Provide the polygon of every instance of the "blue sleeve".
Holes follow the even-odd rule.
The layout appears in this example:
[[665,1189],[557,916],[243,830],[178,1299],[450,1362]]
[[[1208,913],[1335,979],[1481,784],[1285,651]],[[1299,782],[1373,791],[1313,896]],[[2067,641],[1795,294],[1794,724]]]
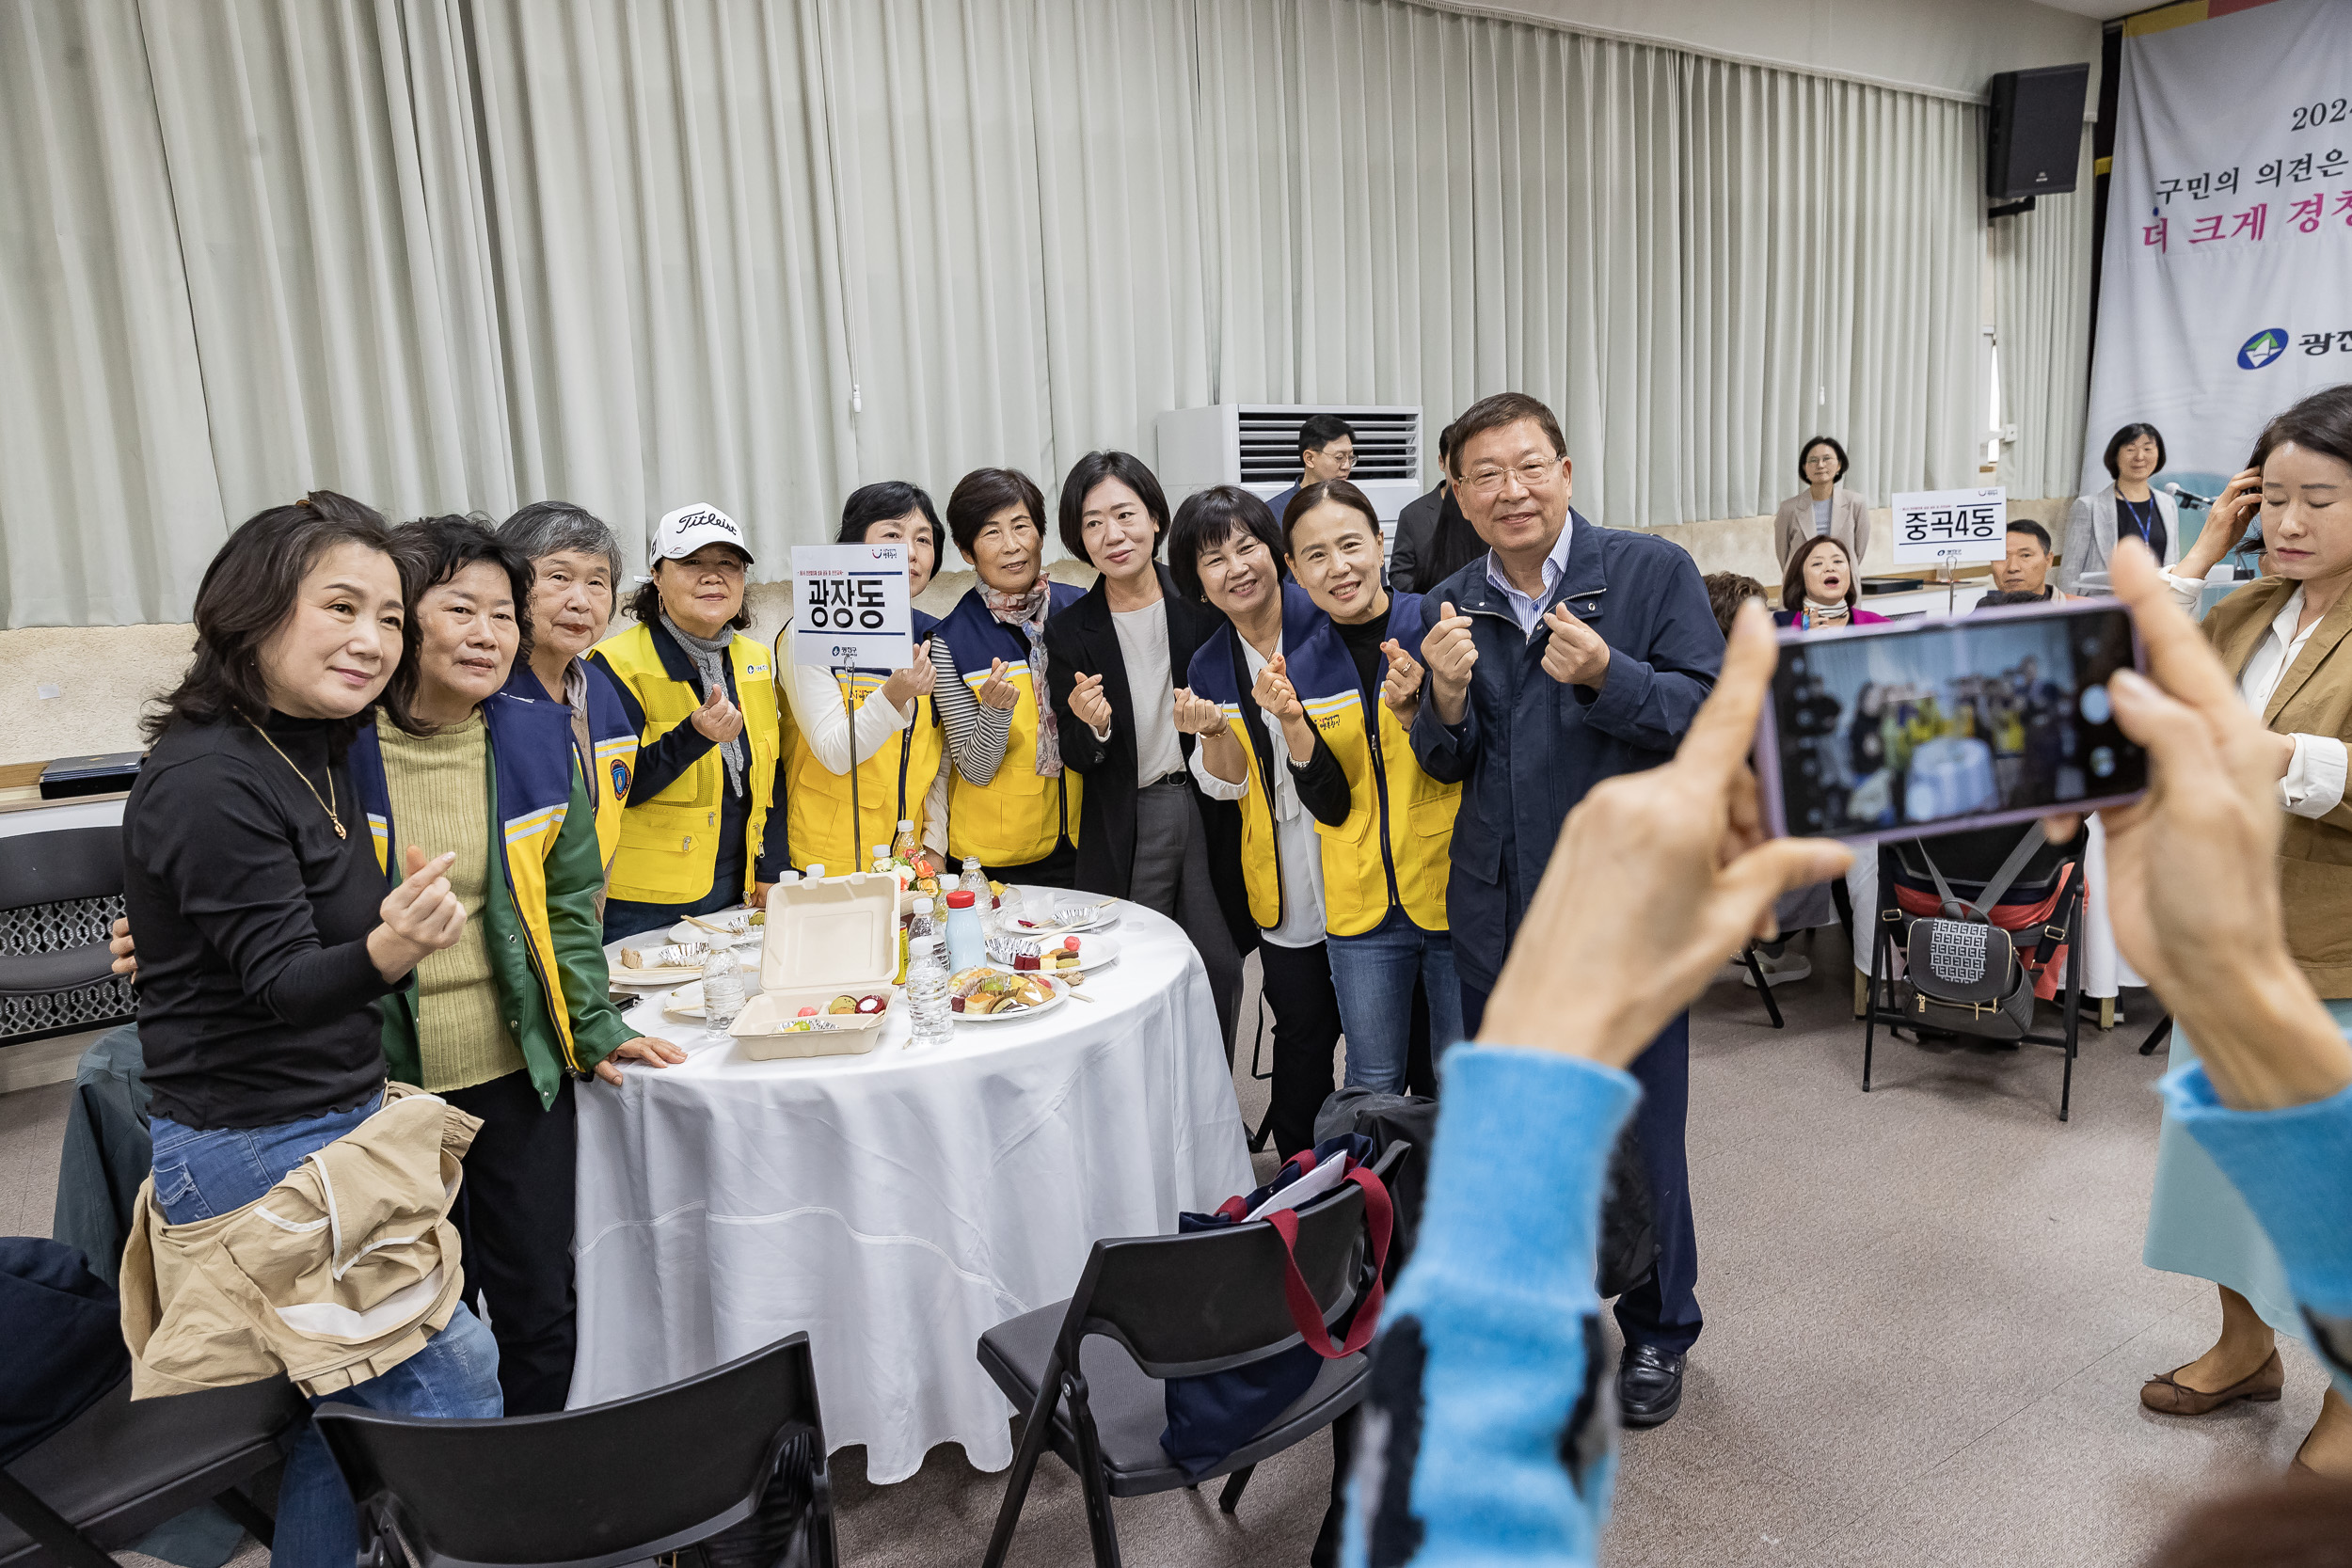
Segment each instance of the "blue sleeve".
[[2265,1229],[2284,1266],[2292,1291],[2313,1330],[2313,1346],[2330,1364],[2339,1388],[2352,1394],[2352,1086],[2324,1101],[2266,1112],[2237,1112],[2222,1106],[2201,1064],[2190,1063],[2169,1073],[2158,1085],[2169,1111],[2227,1175]]
[[1576,1565],[1595,1562],[1613,1484],[1615,1457],[1594,1275],[1599,1212],[1610,1152],[1640,1093],[1630,1075],[1547,1051],[1460,1045],[1444,1056],[1445,1089],[1416,1252],[1389,1301],[1359,1433],[1343,1561],[1355,1568],[1511,1562]]
[[1645,657],[1613,645],[1603,687],[1597,694],[1578,688],[1587,725],[1628,743],[1653,752],[1673,752],[1688,729],[1719,673],[1725,645],[1694,562],[1677,546],[1668,546],[1674,557],[1656,583],[1660,604]]

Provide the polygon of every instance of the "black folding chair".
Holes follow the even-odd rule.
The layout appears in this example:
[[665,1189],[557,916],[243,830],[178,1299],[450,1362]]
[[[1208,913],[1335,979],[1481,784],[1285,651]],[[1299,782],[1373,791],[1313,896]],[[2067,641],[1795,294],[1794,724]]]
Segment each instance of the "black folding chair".
[[[2030,939],[2045,935],[2066,946],[2065,983],[2059,999],[2064,1023],[2060,1035],[2029,1032],[2008,1043],[2049,1046],[2064,1052],[2064,1067],[2058,1120],[2070,1120],[2072,1074],[2077,1054],[2083,984],[2082,919],[2085,899],[2084,855],[2088,841],[2087,829],[2066,846],[2052,846],[2048,860],[2037,859],[2014,883],[2003,903],[2040,902],[2064,867],[2069,867],[2058,903],[2043,925],[2011,935]],[[1911,918],[1899,906],[1896,890],[1899,878],[1916,881],[1925,876],[1922,867],[1904,859],[1906,850],[1915,852],[1919,840],[1907,840],[1879,845],[1878,907],[1873,932],[1862,1082],[1863,1092],[1870,1092],[1876,1026],[1917,1030],[1916,1022],[1901,1010],[1894,973],[1894,948],[1907,938]],[[1983,889],[1991,872],[1978,866],[1964,866],[1958,876],[1945,865],[1954,894],[1969,899]],[[2006,828],[1980,831],[1996,858],[2015,840],[2015,832]],[[1934,852],[1942,864],[1957,841],[1981,837],[1972,832],[1938,841]],[[2030,952],[2039,942],[2028,939],[2018,942],[2022,954]]]
[[61,911],[53,927],[68,932],[68,945],[45,950],[0,954],[0,993],[21,1016],[12,1040],[30,1040],[120,1021],[134,1014],[130,990],[113,974],[104,929],[115,903],[90,910],[92,901],[119,900],[123,891],[121,829],[109,826],[32,832],[9,839],[8,855],[0,858],[0,912],[46,906],[85,906]]
[[300,1419],[307,1406],[283,1379],[134,1402],[128,1376],[70,1423],[0,1470],[0,1568],[26,1568],[44,1562],[59,1568],[116,1568],[109,1553],[129,1547],[156,1527],[208,1500],[216,1502],[266,1546],[273,1541],[272,1519],[237,1488],[280,1461],[279,1435]]
[[1740,958],[1751,977],[1766,1010],[1772,1026],[1776,1029],[1785,1027],[1784,1019],[1769,980],[1761,966],[1754,942],[1749,942],[1742,949]]
[[[1285,1250],[1270,1224],[1260,1222],[1190,1234],[1096,1241],[1073,1297],[998,1324],[981,1337],[977,1359],[1009,1399],[1026,1413],[1024,1433],[984,1560],[985,1568],[1001,1568],[1041,1455],[1047,1445],[1081,1478],[1096,1568],[1116,1568],[1120,1561],[1109,1500],[1153,1494],[1228,1476],[1218,1507],[1232,1513],[1255,1465],[1348,1415],[1362,1400],[1370,1357],[1361,1353],[1325,1362],[1310,1389],[1248,1442],[1204,1474],[1188,1479],[1158,1443],[1167,1422],[1163,1379],[1228,1370],[1271,1357],[1303,1342],[1285,1304]],[[1353,1311],[1367,1265],[1363,1191],[1352,1185],[1299,1214],[1295,1261],[1328,1326]],[[1385,1151],[1374,1169],[1386,1182],[1412,1146],[1399,1141]],[[1334,1473],[1335,1499],[1344,1477]]]
[[314,1418],[358,1507],[361,1568],[614,1568],[706,1541],[754,1516],[772,1485],[807,1486],[805,1538],[809,1562],[826,1568],[835,1563],[829,1472],[807,1335],[796,1333],[734,1362],[642,1395],[572,1411],[499,1420],[443,1420],[383,1414],[336,1402],[321,1406]]

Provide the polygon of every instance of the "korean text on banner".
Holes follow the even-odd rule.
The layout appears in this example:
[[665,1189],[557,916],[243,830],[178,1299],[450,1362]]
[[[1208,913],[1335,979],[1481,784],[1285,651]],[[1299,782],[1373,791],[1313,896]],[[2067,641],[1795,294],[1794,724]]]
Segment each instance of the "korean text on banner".
[[835,670],[850,668],[889,672],[904,668],[913,662],[912,623],[905,546],[889,544],[800,546],[792,550],[796,605],[792,626],[792,663]]
[[2092,494],[2110,483],[2102,458],[2109,437],[2125,424],[2145,421],[2161,431],[2167,460],[2153,481],[2212,497],[2244,464],[2264,423],[2306,394],[2352,378],[2352,7],[2340,0],[2273,0],[2264,5],[2167,8],[2125,24],[2081,490]]
[[2001,559],[2006,549],[2007,511],[2006,491],[2002,486],[1927,492],[1899,493],[1892,498],[1895,562],[1898,566],[1987,562]]

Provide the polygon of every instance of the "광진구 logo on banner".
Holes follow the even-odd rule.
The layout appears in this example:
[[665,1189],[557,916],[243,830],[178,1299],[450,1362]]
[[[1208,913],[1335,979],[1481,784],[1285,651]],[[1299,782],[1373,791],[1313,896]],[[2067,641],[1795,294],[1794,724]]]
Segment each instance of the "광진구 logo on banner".
[[2283,327],[2270,327],[2256,333],[2243,344],[2236,356],[2239,367],[2246,370],[2259,370],[2270,364],[2284,353],[2289,341],[2289,335]]

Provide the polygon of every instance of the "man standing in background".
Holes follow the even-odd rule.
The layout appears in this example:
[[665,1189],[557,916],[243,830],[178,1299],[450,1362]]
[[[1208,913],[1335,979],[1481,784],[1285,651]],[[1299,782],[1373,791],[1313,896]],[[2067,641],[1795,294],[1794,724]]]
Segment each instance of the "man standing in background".
[[[1694,561],[1677,546],[1651,535],[1599,528],[1571,512],[1570,467],[1559,425],[1547,406],[1525,394],[1502,393],[1478,401],[1454,423],[1450,473],[1458,505],[1489,550],[1425,594],[1435,615],[1423,645],[1428,689],[1411,732],[1414,749],[1428,775],[1466,786],[1453,838],[1448,903],[1466,1033],[1475,1038],[1489,991],[1569,812],[1600,781],[1668,761],[1712,686],[1725,646]],[[1702,1328],[1685,1155],[1689,1033],[1687,1013],[1677,1017],[1629,1068],[1645,1088],[1634,1135],[1653,1200],[1659,1254],[1653,1276],[1621,1295],[1614,1309],[1627,1344],[1616,1380],[1620,1409],[1629,1427],[1660,1425],[1678,1409],[1687,1353]],[[1596,886],[1583,896],[1607,900],[1613,890]]]
[[1438,484],[1427,493],[1404,505],[1399,514],[1388,569],[1389,584],[1392,592],[1420,593],[1437,579],[1430,574],[1438,533],[1447,512],[1459,515],[1445,470],[1452,454],[1454,428],[1450,425],[1440,432],[1438,443],[1441,467]]
[[1311,415],[1300,426],[1298,439],[1302,476],[1297,482],[1267,501],[1279,527],[1291,499],[1307,484],[1350,477],[1356,461],[1355,433],[1346,420],[1331,413]]

